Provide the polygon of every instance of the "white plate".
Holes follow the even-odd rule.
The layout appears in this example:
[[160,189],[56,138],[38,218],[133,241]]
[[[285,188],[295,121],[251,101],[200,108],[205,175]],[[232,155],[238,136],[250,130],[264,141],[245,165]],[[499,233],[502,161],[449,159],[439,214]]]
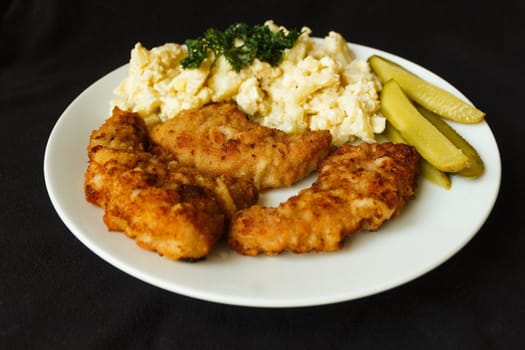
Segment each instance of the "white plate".
[[[101,78],[77,97],[61,115],[50,136],[46,149],[44,163],[45,181],[51,201],[62,220],[72,233],[91,250],[109,263],[141,280],[173,292],[209,301],[246,306],[273,307],[291,307],[317,305],[349,300],[370,295],[401,285],[431,270],[451,257],[473,237],[483,224],[491,211],[499,191],[501,171],[500,157],[495,139],[486,121],[472,126],[455,124],[457,129],[479,152],[486,164],[486,172],[480,179],[471,180],[454,177],[452,189],[447,191],[422,180],[417,193],[417,198],[408,205],[398,218],[385,224],[378,232],[364,232],[355,234],[348,238],[342,250],[334,253],[314,253],[299,255],[288,253],[273,257],[245,257],[232,252],[223,244],[218,245],[207,259],[197,263],[175,262],[137,247],[134,241],[119,233],[109,233],[102,221],[102,210],[86,202],[83,191],[83,179],[87,164],[87,145],[91,131],[98,128],[110,112],[109,101],[114,98],[112,91],[127,74],[127,64]],[[357,57],[364,59],[375,53],[400,63],[413,72],[465,99],[459,91],[438,76],[413,63],[388,53],[360,45],[350,44]],[[262,195],[261,201],[265,204],[276,204],[310,183],[311,177],[292,189],[278,190]]]

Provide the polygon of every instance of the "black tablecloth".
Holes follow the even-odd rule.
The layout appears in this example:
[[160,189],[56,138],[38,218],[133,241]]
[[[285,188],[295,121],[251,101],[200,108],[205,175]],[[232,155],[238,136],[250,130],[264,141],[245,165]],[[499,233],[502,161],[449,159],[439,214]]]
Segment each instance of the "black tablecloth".
[[[523,5],[492,2],[416,2],[409,5],[391,1],[313,1],[295,2],[266,0],[261,2],[145,1],[5,1],[1,3],[0,70],[1,165],[0,170],[0,349],[146,348],[151,349],[268,349],[293,348],[310,349],[403,348],[426,349],[507,349],[525,345],[519,333],[525,326],[525,241],[522,222],[517,219],[525,212],[522,172],[524,123],[522,99],[517,90],[523,76],[523,58],[516,20]],[[329,305],[297,308],[252,308],[212,303],[172,293],[135,279],[99,258],[71,234],[57,215],[49,200],[42,171],[45,145],[56,120],[73,99],[97,79],[128,61],[130,50],[138,40],[148,47],[199,35],[209,26],[223,28],[234,22],[263,23],[267,18],[289,27],[309,26],[315,36],[325,36],[329,30],[339,31],[348,41],[379,48],[414,61],[445,78],[485,112],[500,147],[503,167],[501,190],[491,215],[472,241],[452,258],[429,273],[397,288],[364,298]]]

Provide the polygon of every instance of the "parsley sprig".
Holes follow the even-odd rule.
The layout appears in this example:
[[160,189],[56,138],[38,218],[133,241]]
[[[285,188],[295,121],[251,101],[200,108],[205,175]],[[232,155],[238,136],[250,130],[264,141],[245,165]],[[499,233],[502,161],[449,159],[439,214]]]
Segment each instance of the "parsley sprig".
[[213,60],[212,66],[221,55],[228,61],[235,71],[240,71],[242,67],[249,66],[255,58],[269,63],[270,65],[275,66],[279,64],[281,60],[285,49],[292,48],[300,35],[300,31],[293,29],[286,32],[282,29],[273,33],[267,25],[257,25],[251,26],[244,23],[239,23],[228,26],[224,31],[213,28],[208,29],[202,37],[186,40],[185,44],[188,50],[188,54],[181,62],[182,68],[198,68],[204,60],[211,55]]

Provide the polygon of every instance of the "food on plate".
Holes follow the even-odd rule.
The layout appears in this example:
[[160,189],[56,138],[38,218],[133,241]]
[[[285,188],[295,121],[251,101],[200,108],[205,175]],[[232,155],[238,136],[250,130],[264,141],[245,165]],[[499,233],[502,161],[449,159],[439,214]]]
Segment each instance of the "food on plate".
[[484,171],[484,164],[479,154],[474,147],[459,134],[456,130],[437,115],[419,106],[417,108],[420,113],[426,118],[443,134],[457,147],[461,149],[464,154],[470,159],[470,166],[456,173],[458,175],[471,178],[476,178],[482,175]]
[[89,165],[85,175],[85,196],[88,201],[104,209],[104,221],[110,231],[122,231],[128,236],[135,239],[139,246],[156,252],[172,259],[199,259],[205,257],[220,237],[224,234],[231,216],[239,209],[251,205],[257,201],[258,193],[251,182],[224,176],[209,177],[192,168],[183,166],[169,156],[151,148],[145,123],[137,114],[114,109],[112,116],[106,120],[100,128],[92,133],[88,147]]
[[468,123],[477,123],[484,119],[485,113],[450,93],[420,78],[396,64],[384,58],[377,55],[373,55],[367,60],[383,84],[392,79],[396,80],[406,94],[414,101],[426,109],[435,113],[443,117],[457,122]]
[[230,176],[252,180],[259,190],[289,186],[317,169],[319,162],[326,157],[330,149],[332,139],[329,131],[307,131],[297,134],[289,134],[274,128],[269,128],[252,121],[232,103],[208,104],[202,108],[182,111],[174,118],[153,127],[150,133],[152,142],[171,154],[182,164],[194,167],[206,174],[216,176],[226,174]]
[[[409,200],[414,199],[419,174],[446,188],[451,187],[449,172],[475,178],[483,173],[484,165],[476,150],[439,117],[412,104],[411,100],[443,117],[466,123],[483,121],[484,113],[447,92],[421,79],[397,65],[376,55],[365,61],[357,59],[342,35],[332,31],[324,39],[312,38],[310,28],[288,29],[268,20],[264,25],[233,24],[222,31],[212,28],[199,37],[186,40],[184,45],[169,43],[148,50],[139,43],[132,48],[128,75],[115,90],[118,100],[113,101],[113,114],[91,136],[88,148],[89,163],[84,180],[85,197],[88,201],[104,209],[104,222],[110,231],[122,231],[140,246],[170,258],[195,260],[205,257],[220,238],[226,234],[229,247],[244,255],[278,254],[284,251],[300,252],[340,250],[346,236],[361,230],[376,231],[384,222],[397,216]],[[313,184],[274,208],[257,205],[259,191],[290,186],[317,170],[317,179]],[[392,142],[377,143],[376,136],[383,133]]]
[[[421,159],[420,164],[420,173],[422,177],[437,185],[446,189],[451,189],[451,180],[449,174],[442,171],[436,168],[429,163],[425,159]],[[387,139],[394,143],[407,143],[402,137],[398,130],[397,130],[388,122],[387,122],[385,131],[385,135]]]
[[317,179],[311,187],[303,190],[275,208],[266,207],[255,205],[240,211],[234,216],[228,238],[229,245],[238,252],[245,255],[255,255],[262,253],[273,255],[286,250],[301,253],[312,251],[333,251],[340,248],[345,237],[358,230],[377,230],[383,222],[397,216],[408,200],[414,199],[417,182],[419,155],[414,147],[405,144],[377,143],[371,144],[363,143],[357,146],[343,145],[336,149],[320,166]]
[[389,80],[383,87],[381,94],[381,101],[383,113],[391,124],[398,130],[403,138],[411,145],[415,146],[421,156],[438,169],[447,172],[458,172],[470,167],[470,161],[468,157],[445,136],[431,123],[427,119],[421,115],[401,89],[398,83],[394,80]]
[[[358,139],[371,142],[384,130],[385,119],[381,112],[379,100],[380,81],[371,71],[367,62],[356,58],[343,37],[335,32],[330,32],[323,40],[310,37],[311,30],[304,27],[296,38],[292,31],[268,21],[264,25],[264,35],[257,37],[257,47],[271,47],[275,41],[272,35],[283,41],[276,51],[281,56],[275,61],[266,62],[264,56],[255,55],[250,51],[248,57],[249,65],[236,65],[235,59],[223,54],[219,48],[215,51],[205,49],[212,44],[199,42],[208,36],[207,32],[194,44],[190,44],[190,53],[184,45],[169,43],[148,50],[139,43],[132,48],[128,75],[114,91],[119,98],[112,103],[122,109],[139,113],[145,119],[148,126],[174,118],[183,110],[199,108],[213,102],[233,102],[253,120],[265,126],[291,133],[300,133],[309,130],[330,130],[333,144],[338,145]],[[234,39],[235,50],[245,50],[252,40],[247,37]],[[183,62],[192,61],[190,55],[196,51],[202,59],[198,66],[184,68]],[[287,48],[292,40],[296,39],[292,47]],[[212,34],[219,35],[217,30],[211,30]],[[268,56],[276,53],[270,50]]]

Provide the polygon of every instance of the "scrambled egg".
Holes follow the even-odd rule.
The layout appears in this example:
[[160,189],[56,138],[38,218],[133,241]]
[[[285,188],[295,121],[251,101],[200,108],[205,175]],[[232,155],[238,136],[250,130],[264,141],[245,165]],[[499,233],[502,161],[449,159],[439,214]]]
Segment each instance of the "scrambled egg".
[[[364,141],[373,142],[377,133],[384,132],[385,120],[381,113],[378,93],[381,88],[380,82],[371,72],[367,62],[356,59],[343,37],[335,32],[330,32],[323,40],[310,37],[311,30],[303,27],[303,32],[293,48],[286,50],[282,62],[276,67],[256,59],[251,65],[237,73],[224,58],[220,57],[212,66],[211,59],[206,59],[198,69],[183,69],[179,63],[188,53],[183,45],[168,43],[150,50],[137,43],[131,52],[129,75],[114,92],[120,99],[112,102],[122,109],[137,112],[151,125],[174,117],[183,109],[198,108],[210,102],[233,101],[254,120],[266,126],[277,128],[290,133],[299,133],[307,130],[331,130],[334,144],[339,145],[359,138]],[[269,20],[265,24],[275,31],[281,29]]]

